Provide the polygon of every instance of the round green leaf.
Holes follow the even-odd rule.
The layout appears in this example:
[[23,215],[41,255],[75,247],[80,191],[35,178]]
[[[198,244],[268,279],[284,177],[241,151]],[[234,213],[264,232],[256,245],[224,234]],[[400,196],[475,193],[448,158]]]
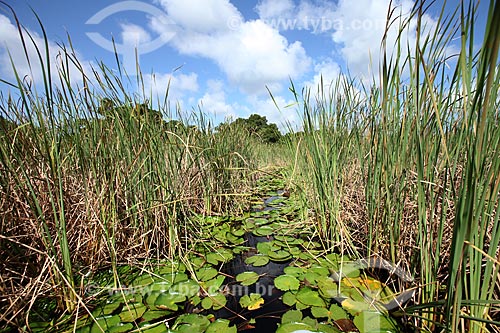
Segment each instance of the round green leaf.
[[211,325],[207,328],[206,333],[237,333],[237,327],[233,325],[234,326],[228,326],[230,325],[230,321],[226,319],[217,319],[217,320],[210,324]]
[[248,286],[253,284],[257,282],[259,278],[259,276],[257,273],[248,271],[250,272],[245,272],[241,273],[236,276],[236,281],[240,282],[243,286]]
[[298,301],[308,306],[313,306],[322,307],[326,306],[325,301],[319,296],[318,292],[309,288],[303,288],[298,292],[296,296]]
[[146,306],[141,303],[132,303],[130,304],[125,304],[123,308],[121,313],[119,315],[122,322],[132,322],[136,320],[141,317],[146,312],[147,308]]
[[283,275],[279,276],[274,280],[274,284],[277,289],[284,291],[294,290],[298,290],[300,285],[300,284],[299,280],[295,277],[290,275]]
[[286,312],[285,312],[282,317],[281,319],[281,323],[286,324],[284,323],[297,322],[301,322],[303,317],[302,312],[298,310],[290,310]]
[[246,308],[249,310],[256,310],[260,308],[264,303],[265,302],[261,295],[257,293],[252,293],[249,295],[245,295],[241,297],[239,301],[240,305],[244,308]]
[[285,292],[282,297],[282,301],[285,305],[292,306],[296,303],[296,295],[291,292]]
[[397,327],[393,321],[389,318],[378,312],[365,311],[367,312],[361,312],[359,315],[355,316],[353,321],[355,325],[359,330],[360,333],[376,333],[387,332],[389,333],[394,332],[398,332]]
[[256,267],[264,266],[269,263],[269,258],[268,256],[259,254],[260,255],[256,255],[246,258],[245,261],[246,264],[255,266]]
[[264,236],[268,236],[272,234],[273,234],[274,230],[271,226],[261,226],[254,230],[253,233],[256,236],[260,236],[260,237]]
[[203,281],[207,281],[217,276],[218,272],[215,268],[211,267],[201,267],[201,268],[196,271],[195,270],[196,277],[198,280]]
[[299,331],[302,333],[314,333],[313,328],[310,326],[304,323],[287,323],[285,324],[281,324],[276,331],[276,333],[291,333]]

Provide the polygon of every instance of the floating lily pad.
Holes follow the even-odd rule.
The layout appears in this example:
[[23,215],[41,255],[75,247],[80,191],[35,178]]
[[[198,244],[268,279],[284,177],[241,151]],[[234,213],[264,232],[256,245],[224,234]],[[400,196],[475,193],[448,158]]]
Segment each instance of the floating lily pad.
[[245,259],[245,263],[249,265],[252,265],[256,267],[264,266],[269,263],[270,258],[266,255],[264,255],[258,254],[247,258]]
[[289,310],[283,314],[281,319],[281,323],[285,324],[286,323],[300,322],[302,320],[303,316],[302,312],[298,310]]
[[145,288],[145,291],[150,292],[154,291],[158,291],[165,292],[169,290],[172,285],[173,284],[169,281],[158,281],[148,286],[148,288]]
[[92,315],[95,317],[100,317],[113,314],[122,305],[120,301],[115,301],[115,302],[103,305],[98,307],[92,311]]
[[90,332],[91,333],[95,333],[105,331],[109,328],[113,327],[119,324],[120,322],[120,317],[117,315],[112,315],[114,316],[109,316],[97,317],[95,322],[91,325]]
[[354,316],[358,315],[363,312],[370,310],[371,306],[368,302],[361,301],[357,301],[350,298],[346,298],[341,304],[343,309],[344,309],[352,315]]
[[360,333],[378,333],[385,332],[389,333],[398,331],[395,323],[389,318],[378,312],[365,311],[356,316],[353,321]]
[[218,272],[215,268],[211,267],[201,267],[201,268],[195,271],[196,278],[201,281],[207,281],[217,276]]
[[182,295],[188,298],[192,297],[198,293],[200,288],[199,287],[198,283],[192,280],[186,280],[188,281],[184,281],[174,284],[169,291],[170,294],[177,294]]
[[283,294],[282,298],[282,302],[286,305],[291,306],[295,305],[297,301],[296,296],[294,293],[290,292],[287,292]]
[[176,319],[175,326],[177,332],[188,332],[192,333],[203,332],[210,326],[210,322],[206,316],[195,314],[183,314]]
[[274,229],[270,226],[262,226],[252,231],[255,236],[268,236],[274,233]]
[[236,333],[237,331],[237,327],[233,325],[234,326],[228,326],[230,325],[230,321],[226,319],[218,319],[213,322],[212,322],[208,328],[207,327],[206,333]]
[[290,266],[289,266],[284,269],[285,274],[297,277],[298,278],[306,271],[302,268],[300,267]]
[[276,331],[276,333],[291,333],[295,332],[306,333],[311,333],[315,332],[312,327],[304,323],[287,323],[285,324],[281,324]]
[[227,301],[226,297],[223,294],[219,293],[215,293],[217,294],[209,295],[202,300],[201,304],[203,308],[207,310],[213,308],[214,310],[218,310],[222,308],[226,305]]
[[172,314],[172,312],[170,311],[160,311],[162,310],[155,311],[149,310],[151,311],[147,311],[143,314],[142,319],[143,320],[146,322],[152,321]]
[[126,323],[119,323],[115,326],[110,328],[105,332],[109,333],[123,333],[131,331],[134,327],[134,326],[132,323],[128,322]]
[[143,333],[163,333],[168,332],[167,328],[164,323],[155,323],[153,324],[147,323],[140,325],[140,332]]
[[296,296],[297,300],[302,303],[308,306],[315,306],[322,307],[326,306],[326,304],[324,300],[320,297],[317,291],[310,289],[312,288],[305,287],[298,292]]
[[[178,293],[159,293],[157,296],[155,302],[154,300],[154,305],[155,309],[177,311],[179,308],[178,303],[182,303],[186,300],[186,296],[182,294]],[[147,301],[149,301],[150,297],[156,293],[154,293],[148,297]]]
[[318,281],[317,285],[318,285],[321,296],[328,298],[337,298],[341,296],[339,285],[332,279],[330,278],[322,278]]
[[254,222],[255,225],[259,227],[270,223],[270,221],[268,219],[264,218],[255,218],[253,222]]
[[246,308],[249,310],[256,310],[260,308],[264,303],[265,302],[261,295],[257,293],[252,293],[249,295],[245,295],[241,297],[239,301],[240,305],[244,308]]
[[132,322],[136,320],[141,317],[147,311],[147,307],[144,304],[140,303],[133,303],[131,304],[125,304],[119,316],[122,322]]
[[279,262],[284,262],[289,260],[292,258],[291,254],[287,251],[283,250],[279,250],[277,251],[269,251],[267,254],[272,261]]
[[280,290],[285,291],[294,290],[298,290],[300,285],[300,283],[298,279],[293,276],[284,274],[286,275],[277,276],[274,281],[274,285]]
[[214,279],[207,281],[201,282],[201,284],[200,285],[203,291],[209,294],[213,294],[217,292],[221,287],[224,282],[226,276],[220,275]]
[[250,272],[245,272],[241,273],[236,276],[236,281],[240,282],[243,286],[248,286],[253,284],[257,282],[259,278],[259,276],[257,273],[248,271]]

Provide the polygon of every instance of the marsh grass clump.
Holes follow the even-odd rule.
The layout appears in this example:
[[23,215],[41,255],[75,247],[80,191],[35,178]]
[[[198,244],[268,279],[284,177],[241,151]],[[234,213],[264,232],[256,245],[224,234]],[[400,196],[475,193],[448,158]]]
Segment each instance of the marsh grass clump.
[[[419,285],[413,301],[415,306],[406,308],[409,326],[427,331],[447,330],[476,332],[497,331],[500,324],[499,303],[500,291],[498,285],[500,232],[498,211],[500,175],[499,152],[499,82],[498,59],[500,4],[491,0],[483,42],[475,39],[475,20],[477,5],[461,3],[451,15],[446,16],[443,9],[435,27],[425,26],[424,19],[430,4],[418,1],[406,19],[397,15],[397,9],[389,9],[386,32],[381,44],[382,55],[377,80],[371,84],[343,75],[333,82],[321,83],[316,91],[306,88],[299,93],[292,84],[291,89],[303,120],[303,132],[287,136],[291,160],[295,161],[289,180],[302,190],[304,207],[310,208],[310,222],[315,223],[327,249],[347,254],[355,254],[362,257],[376,255],[390,260],[414,275]],[[404,37],[413,27],[416,34],[413,42]],[[396,31],[398,37],[395,41],[390,41],[389,36]]]
[[2,291],[0,323],[22,327],[36,299],[46,298],[56,300],[58,314],[75,310],[86,311],[82,278],[104,267],[112,267],[115,288],[121,284],[117,268],[119,263],[131,263],[154,258],[176,258],[189,249],[186,238],[196,226],[189,218],[195,214],[209,215],[238,211],[245,200],[244,194],[252,180],[253,160],[252,139],[237,127],[217,132],[201,112],[171,111],[168,102],[157,101],[155,108],[148,97],[130,93],[125,87],[130,81],[101,64],[90,73],[85,72],[72,50],[61,46],[58,67],[54,68],[47,45],[37,45],[28,33],[19,28],[28,61],[28,49],[35,48],[39,58],[28,63],[41,65],[30,70],[41,73],[44,84],[39,86],[20,76],[15,66],[16,82],[8,82],[12,94],[0,99],[0,234],[1,278],[0,287]]

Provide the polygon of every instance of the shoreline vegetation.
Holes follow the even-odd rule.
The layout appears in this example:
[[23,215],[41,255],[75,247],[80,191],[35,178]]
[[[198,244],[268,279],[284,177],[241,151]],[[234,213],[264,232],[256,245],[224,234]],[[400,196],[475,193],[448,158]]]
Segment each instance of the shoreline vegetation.
[[[252,204],[252,192],[263,175],[271,174],[284,183],[288,195],[295,197],[300,225],[313,229],[314,239],[326,253],[355,258],[380,257],[412,275],[417,287],[404,311],[405,324],[416,332],[500,332],[500,213],[498,209],[500,178],[500,113],[498,52],[500,41],[500,2],[491,0],[484,40],[474,40],[474,3],[462,3],[452,15],[439,17],[437,27],[424,27],[422,20],[430,3],[418,1],[408,19],[396,16],[395,11],[388,12],[387,31],[397,31],[399,37],[394,45],[388,45],[387,33],[381,44],[382,57],[378,74],[370,84],[343,74],[334,82],[321,82],[318,87],[300,89],[290,82],[290,90],[296,102],[285,111],[301,115],[301,130],[277,136],[274,125],[253,117],[266,130],[258,131],[242,119],[215,127],[201,110],[186,113],[177,106],[172,110],[167,94],[157,101],[146,93],[131,93],[126,89],[131,79],[101,64],[90,73],[85,73],[72,48],[63,45],[58,51],[59,67],[53,69],[42,21],[40,25],[46,44],[38,46],[15,18],[28,60],[28,48],[36,48],[38,59],[30,59],[45,82],[36,86],[13,67],[15,82],[1,80],[13,93],[0,99],[0,331],[30,331],[30,319],[38,312],[54,311],[54,316],[75,318],[92,311],[84,283],[108,269],[115,289],[123,285],[122,266],[141,267],[162,260],[181,260],[188,268],[195,236],[215,219],[225,216],[241,216]],[[402,39],[410,25],[418,25],[413,43]],[[460,42],[458,50],[450,45],[457,38]],[[141,88],[141,75],[137,76],[137,85]]]

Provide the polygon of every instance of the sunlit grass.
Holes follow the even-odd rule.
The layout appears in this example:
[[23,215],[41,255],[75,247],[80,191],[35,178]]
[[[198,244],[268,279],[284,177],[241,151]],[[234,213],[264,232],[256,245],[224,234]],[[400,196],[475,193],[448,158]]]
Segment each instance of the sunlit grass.
[[[292,87],[299,113],[303,116],[303,132],[290,137],[290,159],[297,162],[290,174],[291,180],[302,189],[304,204],[313,211],[311,219],[328,247],[345,253],[388,258],[413,274],[419,285],[413,301],[420,306],[408,309],[415,326],[428,331],[441,330],[480,332],[497,328],[499,321],[498,296],[499,249],[498,196],[500,179],[499,150],[500,129],[498,120],[499,98],[498,53],[500,8],[497,2],[491,2],[489,19],[482,48],[475,51],[474,28],[475,6],[462,4],[451,17],[440,16],[436,30],[426,32],[422,22],[426,4],[417,4],[407,21],[389,16],[388,29],[398,28],[402,37],[410,26],[416,24],[417,37],[414,44],[409,44],[401,37],[391,46],[385,38],[382,43],[383,54],[379,72],[380,82],[374,82],[369,89],[357,80],[342,76],[333,82],[322,83],[317,91],[305,90],[299,93]],[[450,57],[451,43],[456,36],[460,37],[462,48]]]

